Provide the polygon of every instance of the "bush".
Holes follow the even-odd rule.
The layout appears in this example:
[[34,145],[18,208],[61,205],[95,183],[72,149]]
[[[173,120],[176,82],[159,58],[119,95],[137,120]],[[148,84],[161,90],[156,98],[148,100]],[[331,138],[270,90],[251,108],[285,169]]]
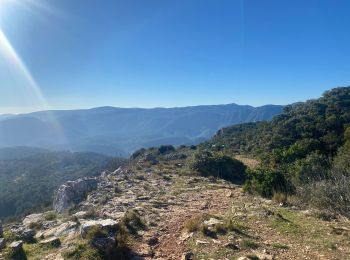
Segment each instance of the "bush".
[[138,232],[136,231],[142,230],[146,228],[146,226],[144,222],[141,218],[139,214],[134,210],[128,210],[125,214],[124,219],[123,217],[122,223],[130,232],[135,234]]
[[88,240],[91,240],[95,238],[103,238],[108,237],[108,232],[101,227],[97,226],[96,226],[92,227],[92,228],[88,230],[87,235],[88,236],[86,236]]
[[235,183],[243,183],[245,179],[246,166],[241,162],[228,156],[224,155],[220,153],[214,153],[207,151],[200,151],[195,154],[190,166],[191,169],[197,172],[202,176],[207,177],[212,176],[217,178],[221,178]]
[[161,154],[165,154],[175,151],[175,148],[171,145],[162,145],[164,146],[160,146],[158,149],[158,152]]
[[312,153],[308,155],[303,159],[297,160],[286,169],[290,173],[287,175],[291,176],[292,181],[295,186],[302,184],[323,180],[328,178],[329,176],[330,163],[327,157],[316,152],[317,153]]
[[85,242],[79,242],[78,244],[73,247],[71,247],[62,253],[63,258],[65,259],[69,259],[76,260],[74,259],[94,260],[102,260],[103,258],[96,249],[95,249]]
[[273,194],[273,198],[272,198],[275,202],[284,204],[287,203],[288,198],[286,194],[284,193],[278,192]]
[[303,200],[304,203],[307,203],[314,207],[333,213],[342,215],[350,218],[350,180],[348,176],[340,175],[334,175],[331,179],[313,183],[300,187],[299,186],[298,193],[299,197]]
[[288,182],[283,174],[277,171],[265,168],[259,168],[256,170],[248,170],[248,179],[244,186],[244,190],[251,193],[255,193],[260,195],[264,197],[270,198],[276,193],[292,193],[293,189],[291,185]]
[[45,220],[50,221],[55,220],[57,218],[57,214],[55,212],[51,211],[49,212],[47,212],[44,216]]
[[197,217],[193,217],[186,222],[185,224],[185,228],[187,231],[188,232],[195,232],[199,231],[201,224],[203,220],[204,219],[200,216],[195,216]]

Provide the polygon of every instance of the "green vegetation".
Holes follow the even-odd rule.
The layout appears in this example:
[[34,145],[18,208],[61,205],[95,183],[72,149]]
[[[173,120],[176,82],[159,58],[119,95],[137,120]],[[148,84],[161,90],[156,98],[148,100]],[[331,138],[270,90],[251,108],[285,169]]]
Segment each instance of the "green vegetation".
[[199,231],[201,225],[203,220],[203,217],[201,216],[196,216],[186,221],[185,226],[185,230],[186,228],[187,232],[195,232]]
[[41,211],[51,207],[53,194],[56,189],[63,183],[69,180],[73,180],[87,176],[96,176],[106,169],[115,170],[123,161],[119,159],[114,159],[106,156],[93,153],[48,152],[17,159],[0,160],[0,219],[5,219],[11,217],[20,217],[35,211]]
[[288,196],[295,195],[304,203],[333,212],[342,214],[349,217],[350,207],[350,107],[350,87],[342,87],[325,92],[321,98],[287,106],[282,114],[273,118],[271,122],[263,122],[243,124],[225,128],[219,131],[212,140],[204,144],[202,148],[210,150],[214,153],[219,152],[226,154],[244,154],[260,159],[260,165],[252,170],[247,171],[248,178],[244,187],[246,191],[282,201],[288,201]]
[[246,166],[241,162],[235,159],[218,152],[212,152],[205,150],[203,151],[199,151],[194,154],[193,159],[190,165],[190,168],[205,177],[214,176],[212,177],[220,178],[231,181],[235,183],[243,183],[245,179],[245,174]]
[[103,258],[99,253],[97,250],[92,247],[85,241],[78,241],[75,245],[66,250],[62,255],[64,259],[69,259],[74,260],[78,259],[91,260],[102,260]]
[[124,217],[122,221],[123,226],[124,226],[133,234],[135,234],[140,230],[146,229],[146,226],[144,222],[137,211],[131,209],[126,212]]
[[45,220],[50,221],[55,220],[57,218],[57,214],[55,212],[51,211],[49,212],[48,212],[45,214],[44,215]]
[[246,249],[257,249],[259,246],[260,245],[252,240],[246,239],[242,241],[241,246]]

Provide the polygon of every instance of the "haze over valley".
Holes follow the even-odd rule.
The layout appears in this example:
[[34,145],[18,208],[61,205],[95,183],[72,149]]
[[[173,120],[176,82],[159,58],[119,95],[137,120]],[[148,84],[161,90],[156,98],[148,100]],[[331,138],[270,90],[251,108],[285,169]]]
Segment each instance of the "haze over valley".
[[199,106],[176,108],[160,108],[148,109],[103,107],[83,110],[47,111],[16,115],[7,115],[0,120],[0,147],[27,146],[44,148],[54,150],[88,151],[101,153],[106,155],[126,157],[139,148],[157,146],[164,144],[168,144],[176,146],[181,145],[197,144],[212,137],[220,128],[241,123],[269,120],[274,116],[282,112],[283,106],[269,105],[260,107],[244,106],[233,104],[223,105]]

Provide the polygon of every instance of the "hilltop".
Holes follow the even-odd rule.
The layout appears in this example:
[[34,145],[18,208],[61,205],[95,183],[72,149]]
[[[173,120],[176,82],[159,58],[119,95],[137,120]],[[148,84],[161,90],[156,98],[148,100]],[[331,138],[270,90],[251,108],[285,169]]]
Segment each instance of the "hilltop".
[[5,238],[10,242],[17,239],[27,239],[20,254],[26,254],[29,259],[103,259],[124,259],[302,259],[347,259],[350,255],[349,246],[350,221],[340,217],[329,219],[316,210],[303,210],[299,208],[286,206],[274,201],[258,197],[245,193],[240,185],[220,179],[201,177],[187,167],[194,148],[183,147],[176,150],[166,149],[161,152],[157,149],[145,150],[134,155],[130,163],[111,172],[106,171],[98,180],[98,187],[83,200],[61,213],[48,212],[29,216],[20,224],[5,226]]
[[125,164],[112,170],[104,170],[100,176],[84,178],[64,183],[55,193],[53,210],[28,216],[18,223],[9,223],[4,226],[4,238],[0,243],[6,241],[6,248],[3,252],[3,257],[27,257],[31,259],[220,259],[237,259],[241,260],[258,259],[350,259],[350,226],[349,215],[350,187],[349,179],[350,129],[350,87],[333,89],[325,93],[321,98],[287,106],[283,112],[268,122],[247,123],[222,129],[210,140],[199,145],[173,147],[169,145],[136,150]]

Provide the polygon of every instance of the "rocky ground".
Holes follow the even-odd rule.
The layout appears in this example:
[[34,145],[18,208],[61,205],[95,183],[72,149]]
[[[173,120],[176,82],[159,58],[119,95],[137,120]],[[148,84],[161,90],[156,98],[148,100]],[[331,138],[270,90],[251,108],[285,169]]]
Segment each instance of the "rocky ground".
[[[270,200],[252,196],[243,192],[241,187],[224,181],[196,176],[187,169],[185,154],[181,156],[154,158],[150,156],[135,158],[133,162],[113,172],[105,172],[98,181],[98,188],[90,193],[85,200],[69,211],[60,213],[48,212],[29,216],[20,223],[3,226],[6,247],[0,254],[0,259],[4,258],[10,250],[30,259],[97,259],[92,248],[104,249],[115,243],[116,233],[122,232],[120,228],[121,222],[128,228],[125,242],[128,249],[125,254],[125,259],[302,259],[350,259],[350,224],[348,220],[339,217],[333,218],[325,213],[280,205]],[[106,230],[107,234],[90,236],[95,227]],[[0,238],[0,251],[3,246]]]

